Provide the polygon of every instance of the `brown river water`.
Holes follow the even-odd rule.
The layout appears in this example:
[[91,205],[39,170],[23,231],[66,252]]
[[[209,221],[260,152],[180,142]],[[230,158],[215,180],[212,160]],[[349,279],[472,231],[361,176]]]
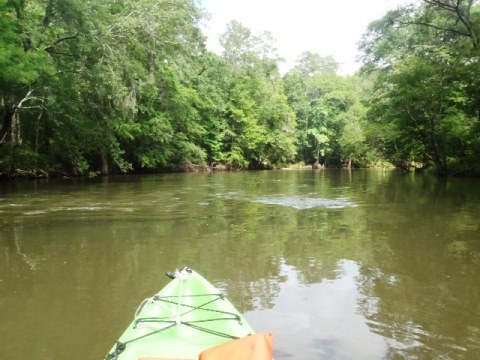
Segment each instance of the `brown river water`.
[[77,360],[102,359],[132,318],[139,303],[162,288],[169,280],[163,272],[187,265],[201,273],[228,296],[256,330],[275,334],[275,359],[480,359],[480,179],[440,179],[425,175],[360,170],[356,171],[278,171],[199,174],[176,174],[0,183],[0,359]]

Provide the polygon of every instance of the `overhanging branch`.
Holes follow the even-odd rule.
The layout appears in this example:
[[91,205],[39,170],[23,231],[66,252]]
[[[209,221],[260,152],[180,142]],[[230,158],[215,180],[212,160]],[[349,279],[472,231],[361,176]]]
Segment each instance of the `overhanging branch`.
[[430,23],[417,21],[412,21],[414,22],[399,22],[400,25],[413,25],[429,27],[440,31],[445,31],[453,33],[470,38],[471,34],[454,29],[450,28],[446,28],[436,25]]
[[478,35],[474,31],[470,16],[471,9],[473,5],[474,0],[466,0],[466,5],[462,7],[463,0],[456,0],[454,4],[447,1],[435,0],[423,0],[423,2],[430,5],[454,14],[456,17],[455,26],[460,22],[466,30],[462,31],[450,28],[444,28],[434,25],[430,23],[423,23],[419,22],[416,24],[426,26],[440,30],[448,31],[459,35],[468,37],[471,40],[473,47],[478,49],[480,46]]
[[65,55],[65,53],[56,52],[55,49],[55,47],[65,41],[74,39],[78,38],[79,34],[79,32],[75,33],[77,34],[65,36],[58,39],[52,44],[46,47],[45,50],[46,51],[50,54],[54,53],[58,54],[62,54]]

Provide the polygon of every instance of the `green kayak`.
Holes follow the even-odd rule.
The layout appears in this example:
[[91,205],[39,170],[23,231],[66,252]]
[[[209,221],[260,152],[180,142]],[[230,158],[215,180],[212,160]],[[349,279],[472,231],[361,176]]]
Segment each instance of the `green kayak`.
[[132,322],[121,336],[105,358],[107,360],[172,359],[198,359],[201,352],[212,347],[255,333],[252,328],[238,311],[215,287],[199,274],[188,268],[167,274],[173,279],[162,290],[153,296],[144,300],[137,311]]

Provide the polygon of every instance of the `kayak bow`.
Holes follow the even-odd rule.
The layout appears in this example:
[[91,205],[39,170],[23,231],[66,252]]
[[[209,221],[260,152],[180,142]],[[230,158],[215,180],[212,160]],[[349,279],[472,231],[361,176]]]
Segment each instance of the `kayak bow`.
[[[254,334],[254,330],[232,304],[210,283],[196,272],[186,267],[182,270],[166,274],[173,278],[171,282],[155,295],[143,301],[136,313],[134,319],[107,355],[105,360],[173,359],[181,359],[196,360],[203,351],[245,336]],[[271,334],[269,342],[271,347]]]

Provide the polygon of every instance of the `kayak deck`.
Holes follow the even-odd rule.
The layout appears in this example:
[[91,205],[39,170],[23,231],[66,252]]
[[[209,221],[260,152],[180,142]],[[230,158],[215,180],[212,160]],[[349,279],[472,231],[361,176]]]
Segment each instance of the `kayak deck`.
[[134,319],[108,354],[105,360],[172,359],[196,360],[202,351],[217,345],[255,333],[240,313],[216,288],[200,275],[191,269],[185,268],[173,274],[174,279],[158,293],[143,302],[135,315]]

